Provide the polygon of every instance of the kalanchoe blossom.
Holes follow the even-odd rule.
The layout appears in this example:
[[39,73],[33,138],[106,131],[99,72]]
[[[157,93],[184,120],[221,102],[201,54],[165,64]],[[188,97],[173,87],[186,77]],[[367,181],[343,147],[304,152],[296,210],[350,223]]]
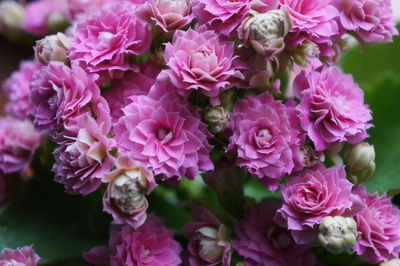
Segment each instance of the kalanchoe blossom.
[[83,256],[87,261],[96,265],[125,266],[135,266],[139,265],[148,266],[154,265],[167,266],[173,266],[180,265],[181,261],[179,254],[181,250],[179,243],[173,240],[173,232],[165,228],[162,220],[154,215],[149,215],[145,223],[135,230],[134,228],[128,225],[119,226],[113,225],[111,227],[109,247],[95,247]]
[[180,96],[175,93],[175,88],[167,81],[159,81],[151,90],[148,96],[141,95],[131,97],[132,102],[123,109],[124,116],[120,118],[114,129],[115,137],[119,149],[124,152],[129,153],[133,159],[140,161],[145,166],[153,170],[155,175],[162,175],[162,177],[168,179],[174,177],[178,179],[185,177],[193,179],[199,170],[211,170],[213,166],[208,154],[211,148],[207,141],[208,135],[205,124],[201,121],[195,108],[189,106]]
[[152,172],[142,166],[140,163],[133,160],[127,155],[120,155],[115,162],[116,169],[104,175],[102,182],[109,183],[103,198],[103,210],[111,214],[115,224],[128,224],[136,228],[143,224],[146,219],[146,212],[148,205],[145,195],[150,193],[156,186],[155,180]]
[[69,38],[62,33],[56,33],[58,34],[48,36],[36,42],[35,51],[35,55],[36,59],[46,66],[50,61],[59,61],[65,64],[69,64],[69,60],[67,56],[67,51],[70,47],[70,42]]
[[286,104],[276,100],[268,93],[266,93],[256,96],[250,96],[240,100],[235,105],[229,127],[233,134],[230,139],[230,143],[228,149],[237,152],[237,164],[242,167],[246,167],[252,175],[256,176],[269,190],[275,190],[279,184],[279,180],[283,175],[291,173],[294,170],[300,170],[302,166],[300,154],[301,137],[298,129],[299,125],[295,110],[294,103],[290,101]]
[[317,265],[316,259],[309,249],[309,245],[299,245],[295,243],[287,229],[281,227],[274,222],[273,218],[276,212],[280,208],[280,203],[272,200],[263,200],[261,203],[253,208],[245,219],[236,224],[235,229],[237,239],[234,243],[234,248],[244,259],[244,263],[249,266],[267,265],[272,266],[292,265],[301,266],[310,266]]
[[114,146],[114,141],[106,136],[110,130],[110,123],[96,121],[89,113],[85,113],[70,121],[63,134],[64,142],[54,150],[53,154],[56,160],[52,170],[55,174],[55,181],[64,185],[66,192],[72,194],[81,194],[86,195],[97,189],[102,183],[103,176],[110,170],[113,165],[114,161],[113,157],[109,154],[109,150]]
[[203,94],[209,97],[212,105],[218,105],[220,102],[218,98],[219,93],[232,87],[232,80],[235,78],[243,78],[241,73],[235,69],[234,42],[230,41],[224,41],[213,31],[207,30],[204,26],[196,31],[191,29],[187,31],[177,31],[174,35],[172,43],[167,43],[164,56],[166,63],[170,68],[165,72],[177,88],[179,94],[186,96],[191,89],[200,89]]
[[31,121],[27,120],[21,120],[11,117],[0,118],[0,171],[6,174],[23,170],[24,168],[28,166],[36,149],[39,147],[41,139],[41,135],[34,127]]
[[243,20],[247,14],[250,9],[250,4],[251,0],[236,1],[226,0],[193,0],[193,11],[198,21],[202,25],[206,25],[210,29],[227,36],[231,35]]
[[281,192],[283,201],[283,205],[277,212],[275,219],[280,225],[288,228],[297,243],[309,243],[315,239],[318,233],[318,225],[324,217],[330,216],[347,215],[353,215],[358,212],[364,207],[361,201],[358,197],[351,194],[353,186],[347,179],[344,168],[338,166],[326,168],[321,164],[309,170],[305,170],[296,176],[289,178],[285,184],[281,185]]
[[5,266],[36,266],[38,261],[40,260],[40,258],[30,246],[26,246],[24,247],[18,248],[13,250],[8,248],[4,249],[0,252],[0,265]]
[[188,247],[189,255],[189,264],[192,266],[207,266],[216,265],[229,266],[231,258],[231,244],[229,241],[229,237],[227,229],[210,211],[202,207],[194,207],[193,210],[194,221],[187,224],[183,230],[185,236],[189,241]]
[[357,224],[357,228],[361,235],[357,241],[354,248],[355,253],[361,256],[367,261],[374,264],[380,262],[392,259],[397,258],[400,253],[400,211],[398,207],[393,205],[390,200],[386,195],[379,195],[376,193],[371,194],[367,192],[363,186],[360,185],[355,188],[353,192],[360,196],[366,207],[354,217]]
[[191,12],[191,0],[150,0],[143,5],[139,8],[138,12],[138,16],[144,20],[153,22],[165,32],[173,31],[184,27],[190,23],[193,20],[194,16]]
[[395,18],[391,6],[391,0],[355,0],[351,1],[341,0],[334,0],[333,2],[340,12],[340,17],[339,15],[341,26],[348,31],[353,32],[362,40],[369,42],[391,42],[393,36],[399,34],[395,26]]
[[91,12],[97,8],[100,8],[103,3],[107,2],[107,0],[89,0],[91,1],[85,0],[66,0],[68,4],[69,17],[74,20],[79,14]]
[[339,67],[335,66],[323,66],[309,71],[304,71],[294,80],[294,94],[302,101],[297,107],[302,128],[308,135],[314,143],[317,151],[325,150],[329,144],[336,142],[348,142],[353,144],[361,141],[367,137],[367,129],[373,125],[367,123],[372,117],[368,106],[364,104],[364,93],[353,80],[352,76],[343,73]]
[[5,109],[7,113],[17,117],[21,119],[24,119],[29,117],[33,107],[29,100],[30,89],[30,85],[33,79],[34,74],[40,70],[42,66],[39,62],[35,61],[22,61],[17,71],[13,72],[11,76],[3,83],[3,88],[7,96],[9,101],[7,104]]
[[150,26],[146,23],[141,21],[137,18],[135,5],[126,0],[122,0],[114,3],[105,4],[102,8],[78,21],[74,28],[72,42],[69,57],[71,61],[79,62],[88,72],[101,74],[99,82],[103,82],[113,78],[121,78],[124,72],[132,68],[129,61],[129,57],[140,55],[147,51],[151,43],[151,37]]

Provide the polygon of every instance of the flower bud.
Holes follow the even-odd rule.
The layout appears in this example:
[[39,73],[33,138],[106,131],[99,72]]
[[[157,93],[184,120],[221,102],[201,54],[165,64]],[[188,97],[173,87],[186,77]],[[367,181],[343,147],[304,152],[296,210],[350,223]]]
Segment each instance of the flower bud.
[[55,12],[49,16],[47,22],[47,24],[50,30],[53,32],[63,31],[68,25],[69,23],[69,21],[66,15],[62,12]]
[[393,259],[389,261],[380,263],[379,266],[400,266],[400,259],[396,258],[398,259]]
[[291,28],[292,22],[288,13],[284,10],[272,10],[265,13],[259,13],[255,11],[250,11],[248,18],[243,21],[238,30],[240,39],[241,37],[247,45],[252,45],[256,52],[262,55],[273,56],[279,53],[283,50],[285,45],[284,38]]
[[303,67],[307,66],[309,64],[308,57],[312,57],[317,56],[320,52],[318,47],[317,44],[309,40],[305,40],[299,45],[296,48],[292,53],[292,58],[296,64],[297,64]]
[[210,227],[203,227],[197,230],[199,241],[199,255],[203,260],[214,263],[219,262],[221,258],[224,251],[224,247],[225,241],[219,238],[219,234],[216,228]]
[[25,16],[25,12],[24,8],[19,2],[15,1],[2,1],[0,4],[0,29],[4,31],[6,30],[15,29],[20,29],[23,22]]
[[221,106],[217,106],[213,107],[209,107],[205,113],[204,115],[204,119],[209,126],[209,128],[210,132],[215,133],[219,133],[225,130],[229,122],[230,116],[230,114],[228,110]]
[[67,36],[62,33],[56,33],[58,34],[48,36],[36,42],[35,52],[35,56],[38,61],[40,61],[43,65],[47,65],[50,61],[59,61],[65,63],[63,64],[68,64],[69,62],[67,55],[67,51],[70,47],[70,41]]
[[336,216],[328,216],[323,218],[319,226],[319,230],[318,239],[321,245],[328,251],[335,254],[338,254],[350,249],[353,247],[356,241],[356,236],[357,228],[356,223],[354,219],[348,217]]
[[374,146],[369,144],[365,142],[361,142],[361,143],[350,145],[347,149],[344,155],[344,159],[347,166],[348,173],[355,178],[356,176],[357,183],[363,182],[370,177],[374,173],[375,169],[375,153]]

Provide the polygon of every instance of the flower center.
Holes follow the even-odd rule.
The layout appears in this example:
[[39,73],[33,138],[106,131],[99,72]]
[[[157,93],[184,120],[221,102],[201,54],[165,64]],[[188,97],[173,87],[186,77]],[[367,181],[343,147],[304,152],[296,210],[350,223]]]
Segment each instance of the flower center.
[[284,249],[289,248],[292,244],[292,240],[290,236],[289,236],[287,232],[283,231],[285,229],[282,229],[278,228],[274,226],[267,229],[267,236],[272,242],[273,246],[277,249]]
[[256,145],[260,148],[265,148],[269,146],[273,137],[270,130],[266,128],[261,128],[256,134],[255,139]]
[[156,133],[157,137],[160,141],[164,140],[166,137],[170,132],[170,130],[169,129],[164,127],[160,127],[157,131]]
[[106,42],[112,39],[114,35],[114,34],[110,32],[104,31],[105,32],[100,32],[98,36],[99,41],[103,41]]

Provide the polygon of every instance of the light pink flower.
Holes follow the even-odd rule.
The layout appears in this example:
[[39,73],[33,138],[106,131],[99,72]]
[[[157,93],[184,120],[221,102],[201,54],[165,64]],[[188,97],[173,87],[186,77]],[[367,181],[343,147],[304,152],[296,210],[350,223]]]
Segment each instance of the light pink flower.
[[391,0],[356,0],[352,1],[342,0],[334,0],[333,2],[340,12],[340,21],[342,26],[345,30],[354,32],[363,40],[369,42],[391,42],[393,35],[397,35],[398,32],[395,26],[395,20],[391,6]]
[[42,66],[39,62],[35,61],[22,61],[17,71],[13,72],[11,76],[3,83],[3,88],[9,100],[8,104],[6,106],[6,112],[21,119],[28,118],[32,110],[32,106],[29,101],[30,85],[32,81],[34,73],[40,70]]
[[88,72],[100,74],[100,82],[104,82],[112,78],[121,78],[124,72],[130,69],[129,57],[140,55],[147,51],[150,46],[152,38],[149,25],[139,20],[136,13],[136,6],[128,1],[123,0],[113,3],[107,4],[97,11],[86,16],[76,24],[73,33],[71,48],[69,53],[69,57],[71,61],[79,62]]
[[165,32],[173,31],[182,28],[187,25],[192,21],[194,17],[191,13],[191,2],[188,0],[149,0],[143,5],[138,9],[138,16],[142,19],[146,21],[152,21],[158,26]]
[[123,266],[138,266],[136,265],[149,266],[155,265],[164,266],[173,266],[180,265],[181,261],[179,254],[181,250],[179,243],[173,240],[173,232],[165,228],[162,220],[154,215],[149,215],[145,223],[135,230],[134,228],[128,225],[119,226],[113,225],[111,227],[109,247],[96,247],[90,250],[88,253],[84,254],[84,258],[89,262],[98,265]]
[[128,224],[136,228],[142,225],[146,219],[146,211],[149,206],[144,194],[148,194],[155,188],[156,184],[153,173],[144,167],[138,162],[132,159],[127,155],[125,154],[118,157],[115,164],[116,169],[104,175],[103,182],[109,183],[106,191],[103,197],[103,210],[109,213],[113,216],[113,220],[114,224]]
[[193,213],[194,221],[186,224],[183,230],[184,235],[189,241],[188,247],[189,255],[189,264],[192,266],[210,266],[214,265],[229,266],[231,259],[231,245],[227,229],[210,211],[202,207],[193,207]]
[[290,177],[285,184],[281,185],[281,192],[283,201],[283,205],[277,212],[275,219],[277,223],[291,230],[292,235],[296,242],[300,244],[309,243],[314,240],[318,232],[317,226],[325,216],[352,215],[359,211],[363,208],[363,204],[357,196],[351,194],[353,184],[346,179],[346,175],[344,167],[335,166],[330,168],[325,168],[321,163],[310,170],[305,170],[294,177]]
[[284,265],[309,266],[317,265],[316,259],[310,250],[309,245],[299,245],[294,242],[288,230],[279,226],[274,222],[273,218],[276,212],[279,208],[281,204],[272,200],[263,200],[260,204],[253,208],[245,219],[236,224],[235,229],[237,239],[234,243],[234,247],[239,254],[244,258],[244,263],[248,266],[268,265],[269,266],[280,266]]
[[79,14],[91,12],[97,8],[100,8],[102,4],[108,1],[109,0],[66,0],[66,1],[68,5],[69,12],[69,16],[72,18],[76,18]]
[[66,0],[36,0],[28,3],[25,7],[25,18],[23,22],[22,28],[27,32],[31,34],[40,36],[45,35],[53,30],[49,25],[49,18],[53,15],[58,14],[67,18],[68,12],[68,5]]
[[35,129],[31,121],[27,120],[21,120],[11,117],[0,118],[0,170],[6,174],[23,170],[30,162],[35,151],[40,146],[41,137],[40,133]]
[[226,0],[193,0],[193,11],[198,21],[202,25],[206,25],[210,29],[227,36],[231,35],[234,30],[238,27],[247,14],[250,8],[250,4],[251,0],[234,1]]
[[213,31],[209,31],[202,27],[197,30],[177,31],[174,36],[172,43],[167,43],[164,56],[166,63],[170,68],[165,73],[170,77],[171,81],[178,89],[179,94],[186,96],[191,89],[200,89],[202,93],[209,97],[212,105],[218,105],[219,101],[218,96],[220,92],[228,89],[233,86],[231,82],[233,78],[238,78],[242,77],[241,73],[235,69],[234,42],[221,40],[219,36]]
[[91,101],[93,105],[93,110],[98,117],[101,112],[109,113],[105,105],[100,108],[97,102],[105,100],[100,97],[100,89],[95,83],[97,75],[87,75],[81,67],[74,65],[70,68],[60,62],[53,61],[34,76],[34,80],[32,81],[30,98],[33,108],[34,123],[39,129],[50,132],[51,136],[55,137],[56,133],[63,130],[64,126],[72,118],[83,112],[90,111],[89,104]]
[[110,131],[110,123],[96,121],[89,113],[84,113],[70,121],[62,135],[65,140],[54,150],[53,154],[56,160],[52,170],[55,174],[55,181],[64,185],[66,192],[72,194],[81,194],[86,195],[97,189],[102,183],[102,178],[112,167],[114,162],[113,157],[109,154],[109,150],[114,146],[114,141],[106,136]]
[[367,129],[373,125],[367,123],[372,117],[368,106],[364,104],[364,93],[353,80],[352,76],[348,74],[344,74],[338,66],[323,67],[323,66],[308,72],[304,71],[294,80],[294,93],[302,102],[297,106],[302,127],[314,143],[317,150],[320,151],[325,150],[329,144],[336,142],[349,142],[353,144],[361,141],[368,136]]
[[355,244],[354,251],[370,263],[376,264],[382,261],[387,261],[398,257],[400,253],[400,211],[398,207],[394,206],[386,195],[379,195],[376,193],[371,194],[366,191],[365,188],[360,185],[353,190],[355,194],[359,195],[366,206],[362,211],[354,216],[354,218],[357,224],[357,230],[362,234]]
[[160,81],[151,90],[148,96],[141,95],[131,97],[132,102],[123,109],[124,116],[120,118],[114,129],[115,137],[119,149],[131,155],[133,159],[140,161],[145,166],[153,170],[155,175],[161,175],[166,179],[174,177],[180,179],[185,176],[191,179],[194,178],[199,170],[211,170],[213,166],[208,154],[211,148],[207,141],[208,133],[206,129],[208,127],[201,120],[195,108],[190,107],[180,96],[175,93],[175,88],[167,81]]
[[13,265],[20,266],[36,266],[40,258],[30,246],[27,246],[19,248],[13,250],[13,249],[6,248],[1,251],[0,256],[0,265],[3,266]]
[[237,151],[237,164],[242,167],[246,167],[252,175],[258,177],[263,184],[271,190],[275,190],[279,184],[279,180],[283,175],[291,173],[295,169],[301,166],[300,150],[301,138],[298,128],[298,120],[295,111],[294,103],[290,101],[285,105],[281,101],[275,100],[268,92],[257,96],[250,96],[240,100],[236,103],[229,126],[233,133],[230,139],[229,150]]

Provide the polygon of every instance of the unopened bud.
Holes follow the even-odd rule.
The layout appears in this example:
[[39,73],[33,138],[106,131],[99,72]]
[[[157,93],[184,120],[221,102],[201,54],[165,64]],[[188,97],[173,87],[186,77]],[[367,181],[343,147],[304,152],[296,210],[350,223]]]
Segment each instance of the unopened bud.
[[365,142],[361,142],[361,143],[350,145],[347,149],[344,155],[344,159],[347,167],[347,170],[350,176],[355,176],[352,178],[357,180],[357,183],[360,183],[371,177],[375,170],[375,153],[374,146],[369,144]]
[[0,4],[0,29],[4,31],[7,30],[11,30],[20,29],[23,22],[25,16],[25,12],[24,8],[19,2],[9,0],[11,1],[2,1]]
[[225,246],[228,242],[224,239],[221,239],[221,233],[225,235],[226,233],[223,225],[221,225],[220,230],[224,231],[220,232],[215,228],[207,226],[201,228],[197,230],[197,238],[199,242],[199,256],[205,261],[212,263],[216,263],[220,262],[225,250]]
[[352,248],[356,242],[357,228],[356,230],[357,225],[354,219],[348,217],[336,216],[328,216],[323,218],[319,226],[319,230],[318,239],[321,245],[328,251],[335,254],[339,254]]
[[56,33],[58,34],[48,36],[36,42],[35,52],[35,56],[37,60],[41,62],[43,65],[47,65],[51,61],[59,61],[65,63],[63,64],[68,64],[69,62],[67,55],[67,52],[70,47],[70,41],[67,36],[62,33]]
[[308,57],[312,57],[317,56],[320,52],[318,47],[317,44],[309,40],[305,40],[299,45],[296,48],[292,53],[292,57],[295,63],[299,65],[304,67],[308,65],[309,63]]
[[230,114],[228,110],[221,106],[214,106],[216,107],[212,107],[208,108],[204,115],[204,119],[209,126],[209,128],[210,132],[215,133],[219,133],[225,130],[229,122],[230,116]]
[[53,32],[63,31],[68,25],[69,23],[69,21],[66,15],[62,12],[55,12],[48,17],[47,24],[50,30]]
[[291,28],[292,24],[291,18],[287,12],[283,10],[272,10],[265,13],[259,13],[255,11],[250,11],[249,16],[246,20],[244,20],[239,29],[239,37],[247,44],[251,44],[257,53],[262,55],[273,56],[281,52],[285,48],[284,38]]
[[389,261],[380,263],[379,266],[400,266],[400,259],[396,258],[398,259],[393,259]]

